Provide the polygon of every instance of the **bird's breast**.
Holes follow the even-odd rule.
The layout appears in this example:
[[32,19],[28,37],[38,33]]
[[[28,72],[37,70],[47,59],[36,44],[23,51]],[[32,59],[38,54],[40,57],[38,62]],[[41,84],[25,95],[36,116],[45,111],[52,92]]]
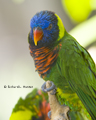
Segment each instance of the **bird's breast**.
[[50,69],[52,68],[55,63],[58,56],[58,53],[60,49],[61,44],[58,45],[53,48],[44,47],[38,48],[37,48],[34,46],[29,45],[30,53],[34,60],[35,64],[36,72],[37,70],[39,74],[44,80],[44,76],[45,77],[50,73]]

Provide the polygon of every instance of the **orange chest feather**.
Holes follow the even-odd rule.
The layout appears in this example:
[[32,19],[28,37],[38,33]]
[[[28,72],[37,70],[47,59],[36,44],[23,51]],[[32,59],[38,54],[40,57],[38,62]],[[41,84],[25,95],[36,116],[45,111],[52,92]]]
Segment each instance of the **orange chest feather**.
[[35,65],[36,69],[41,77],[43,78],[49,73],[51,68],[54,64],[57,58],[58,54],[61,44],[60,43],[58,47],[57,45],[54,49],[51,49],[47,47],[37,48],[33,46],[29,45],[30,53],[33,58],[35,62]]

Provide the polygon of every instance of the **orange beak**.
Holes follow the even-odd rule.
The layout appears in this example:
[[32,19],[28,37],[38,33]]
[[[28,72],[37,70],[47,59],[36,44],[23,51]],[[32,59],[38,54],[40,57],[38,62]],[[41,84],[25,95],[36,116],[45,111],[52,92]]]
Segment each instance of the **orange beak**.
[[41,28],[40,27],[36,27],[33,31],[34,39],[34,43],[36,47],[38,42],[38,41],[42,40],[43,34],[43,32]]

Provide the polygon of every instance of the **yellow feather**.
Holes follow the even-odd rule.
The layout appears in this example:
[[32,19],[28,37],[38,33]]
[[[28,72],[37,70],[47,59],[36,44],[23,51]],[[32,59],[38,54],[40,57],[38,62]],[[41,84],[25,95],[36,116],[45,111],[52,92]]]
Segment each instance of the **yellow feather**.
[[64,35],[65,29],[62,21],[58,15],[56,14],[55,14],[57,18],[58,22],[57,24],[58,24],[59,29],[59,33],[58,42]]
[[30,120],[33,114],[30,110],[26,109],[22,111],[20,111],[20,110],[16,112],[13,112],[9,120]]

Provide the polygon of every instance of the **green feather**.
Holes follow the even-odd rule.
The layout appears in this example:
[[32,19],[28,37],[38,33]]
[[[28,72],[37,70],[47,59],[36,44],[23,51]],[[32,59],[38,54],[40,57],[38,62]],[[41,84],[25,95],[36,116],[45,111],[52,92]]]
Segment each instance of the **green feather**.
[[[53,53],[59,56],[57,58],[53,65],[50,68],[47,66],[49,70],[45,73],[45,71],[43,71],[45,74],[47,76],[42,77],[42,74],[41,77],[46,81],[48,80],[53,81],[57,88],[57,95],[56,93],[57,98],[61,104],[64,104],[69,106],[70,108],[71,109],[69,114],[70,114],[72,120],[91,120],[91,118],[94,120],[96,120],[96,69],[95,64],[89,53],[88,54],[87,50],[82,47],[72,36],[67,33],[61,20],[59,16],[56,14],[49,11],[45,11],[44,10],[42,16],[41,14],[42,12],[38,13],[41,15],[39,17],[34,17],[34,22],[32,18],[31,25],[31,31],[28,38],[30,40],[28,40],[31,47],[30,50],[31,50],[31,54],[33,57],[34,58],[38,59],[43,58],[41,57],[45,55],[45,53],[40,53],[39,56],[40,54],[39,58],[35,55],[36,49],[33,50],[32,48],[33,46],[36,48],[37,48],[41,47],[41,48],[46,46],[50,48],[50,50],[54,50],[50,53],[50,57],[51,55],[55,49],[58,49],[59,52],[57,53]],[[32,38],[33,33],[32,32],[33,27],[32,29],[33,23],[35,28],[36,27],[38,26],[42,28],[45,38],[41,40],[37,43],[40,45],[34,46],[34,45],[34,41]],[[46,35],[44,31],[45,31],[44,20],[48,22],[49,23],[55,23],[56,25],[56,33],[52,32],[52,30],[51,29],[49,33],[49,29],[47,32],[51,39],[47,39],[48,36]],[[41,66],[39,66],[39,68],[42,72],[42,67],[43,69],[46,62],[47,63],[50,58],[47,58],[47,56],[44,62],[44,65],[40,64],[40,62],[37,63]],[[55,39],[54,38],[57,32],[58,37]],[[43,24],[39,23],[38,19],[41,20]],[[50,19],[51,20],[47,19],[46,15],[48,15],[48,19],[49,17]],[[37,64],[35,59],[34,59],[36,67],[36,63]],[[50,44],[47,45],[47,42],[51,44],[49,45]],[[37,71],[40,73],[40,72],[38,69]],[[40,43],[42,43],[43,44],[39,44]],[[42,20],[43,17],[43,22]],[[54,16],[55,14],[55,18]],[[54,21],[53,19],[54,17]],[[37,23],[38,21],[38,25]],[[54,42],[54,46],[53,44]]]
[[[86,112],[85,116],[89,116],[89,113],[93,120],[95,120],[96,118],[96,75],[95,64],[89,53],[74,39],[76,38],[74,38],[66,32],[65,33],[65,34],[61,41],[62,46],[59,52],[59,53],[56,64],[51,70],[50,76],[45,78],[45,80],[50,80],[54,82],[54,83],[57,87],[58,88],[62,90],[62,94],[61,94],[58,91],[57,95],[60,102],[60,97],[61,99],[63,94],[66,93],[64,102],[62,103],[67,105],[69,105],[73,113],[74,109],[76,113],[76,110],[80,115],[80,111],[82,111],[82,107],[84,111],[88,110],[88,113]],[[79,101],[80,103],[80,109],[73,106],[74,102],[76,103],[74,104],[78,104]],[[77,96],[77,98],[76,100],[74,96],[76,92]],[[68,96],[69,92],[71,94]],[[87,118],[89,119],[91,117]],[[84,107],[83,105],[84,103]],[[71,102],[73,103],[70,103]]]

